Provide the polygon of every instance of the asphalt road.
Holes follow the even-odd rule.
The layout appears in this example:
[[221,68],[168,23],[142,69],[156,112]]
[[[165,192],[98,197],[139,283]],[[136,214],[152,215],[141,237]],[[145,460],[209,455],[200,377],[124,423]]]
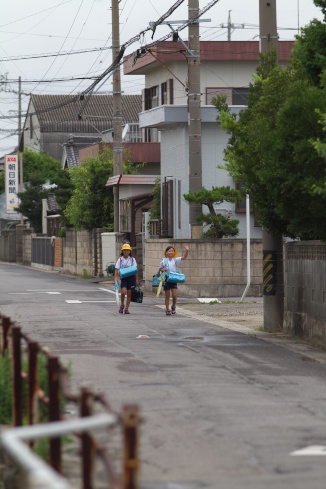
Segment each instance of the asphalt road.
[[[294,340],[270,335],[214,315],[204,315],[189,303],[197,301],[184,300],[176,316],[165,316],[163,298],[145,297],[143,304],[131,304],[130,316],[119,314],[111,288],[101,283],[96,284],[51,273],[13,265],[0,263],[0,311],[20,323],[24,331],[57,354],[64,363],[71,362],[73,388],[84,384],[105,393],[117,410],[129,402],[140,405],[143,421],[141,433],[141,489],[174,489],[324,489],[326,472],[326,354]],[[138,339],[138,335],[147,335],[148,339]]]

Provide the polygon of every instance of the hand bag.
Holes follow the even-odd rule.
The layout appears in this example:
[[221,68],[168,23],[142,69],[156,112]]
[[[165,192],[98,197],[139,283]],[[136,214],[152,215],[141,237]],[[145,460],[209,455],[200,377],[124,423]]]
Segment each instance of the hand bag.
[[161,272],[159,271],[158,270],[157,274],[153,275],[152,278],[152,287],[158,287],[160,283]]
[[138,274],[137,273],[137,267],[135,266],[129,266],[131,267],[121,268],[119,270],[119,274],[121,279],[126,278],[130,276]]
[[172,283],[184,283],[185,281],[185,275],[181,273],[175,272],[168,272],[166,281]]
[[131,300],[131,302],[142,303],[143,299],[143,293],[139,285],[136,286],[136,287],[132,289]]

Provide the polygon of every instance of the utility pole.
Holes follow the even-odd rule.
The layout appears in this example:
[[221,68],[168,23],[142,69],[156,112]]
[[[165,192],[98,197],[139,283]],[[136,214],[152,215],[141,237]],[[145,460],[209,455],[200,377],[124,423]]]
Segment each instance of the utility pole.
[[[121,102],[121,86],[120,65],[113,71],[113,115],[112,122],[114,135],[113,146],[113,159],[114,175],[121,175],[123,172],[123,158],[122,135],[122,125]],[[119,0],[112,0],[112,56],[114,61],[118,55],[120,50],[119,12]],[[119,232],[119,187],[118,185],[113,188],[114,196],[114,232]]]
[[[284,308],[284,285],[283,262],[283,239],[282,235],[272,235],[268,233],[263,228],[263,289],[264,311],[264,331],[277,332],[283,330]],[[274,47],[277,51],[278,43],[276,15],[276,0],[259,0],[260,38],[260,52],[264,53]]]
[[19,76],[18,91],[18,150],[20,149],[21,131],[21,76]]
[[229,10],[228,13],[228,39],[226,40],[231,41],[231,30],[232,26],[231,21],[231,10]]
[[[202,175],[201,120],[201,100],[200,77],[200,50],[199,21],[189,24],[188,37],[189,48],[193,54],[188,55],[188,79],[189,83],[188,102],[188,120],[189,142],[189,190],[193,192],[199,191],[202,187]],[[196,218],[202,211],[202,205],[189,204],[189,222],[191,230],[191,238],[200,238],[202,235],[202,226],[196,222]],[[199,12],[199,0],[194,0],[188,3],[188,20],[197,16]]]

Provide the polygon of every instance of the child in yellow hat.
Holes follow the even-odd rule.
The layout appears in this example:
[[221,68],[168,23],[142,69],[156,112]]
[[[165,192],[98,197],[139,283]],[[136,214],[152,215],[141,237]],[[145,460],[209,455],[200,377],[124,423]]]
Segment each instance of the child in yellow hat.
[[[130,314],[129,309],[130,304],[131,300],[132,290],[135,286],[139,284],[138,278],[138,274],[127,277],[121,279],[121,304],[119,309],[119,313]],[[120,268],[127,268],[133,266],[137,267],[137,263],[135,259],[132,255],[132,249],[129,244],[124,244],[121,249],[121,256],[118,260],[115,266],[115,288],[119,287],[118,282],[118,275]],[[127,294],[126,305],[126,309],[124,306],[125,298]]]
[[[176,271],[179,263],[187,258],[189,251],[188,245],[183,245],[186,251],[182,257],[177,257],[177,253],[176,249],[172,246],[168,246],[165,251],[165,257],[168,260],[166,268],[166,260],[163,259],[160,264],[160,271],[163,272],[167,270],[171,272]],[[176,313],[177,291],[177,284],[175,283],[165,282],[164,289],[165,293],[165,297],[166,315],[171,315],[171,310],[173,315]],[[169,305],[170,299],[170,290],[172,293],[172,306],[170,311]]]

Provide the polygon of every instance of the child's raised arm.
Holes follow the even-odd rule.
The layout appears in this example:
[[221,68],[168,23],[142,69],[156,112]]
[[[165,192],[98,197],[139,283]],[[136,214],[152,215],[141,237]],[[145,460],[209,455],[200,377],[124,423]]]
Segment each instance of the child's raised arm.
[[189,247],[186,245],[184,245],[184,247],[186,251],[182,257],[181,256],[181,260],[185,260],[187,258],[189,251]]

